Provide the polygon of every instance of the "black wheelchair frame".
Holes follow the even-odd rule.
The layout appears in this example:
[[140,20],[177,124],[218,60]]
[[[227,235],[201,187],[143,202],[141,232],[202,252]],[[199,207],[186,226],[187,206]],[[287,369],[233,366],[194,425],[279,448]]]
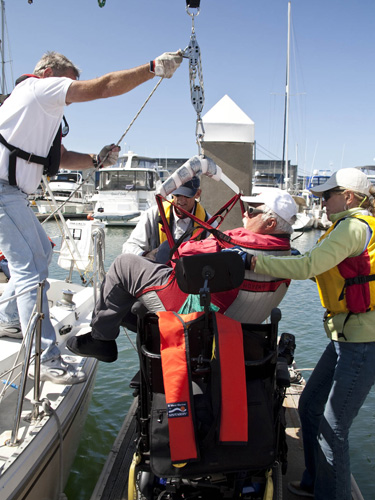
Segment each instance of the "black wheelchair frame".
[[170,458],[166,409],[161,361],[158,316],[150,312],[138,301],[131,310],[137,317],[137,345],[141,368],[130,384],[138,398],[137,419],[137,454],[139,458],[136,470],[136,499],[205,499],[236,498],[256,500],[265,499],[282,500],[282,477],[287,467],[287,451],[283,402],[287,388],[290,384],[288,365],[292,363],[295,345],[293,334],[283,334],[278,345],[278,324],[281,318],[280,309],[273,309],[269,324],[242,324],[246,379],[248,416],[248,443],[244,446],[219,444],[213,431],[212,402],[212,365],[213,313],[210,307],[211,293],[221,292],[238,287],[244,278],[244,265],[241,257],[231,251],[183,257],[177,261],[176,278],[180,288],[186,293],[199,295],[204,314],[189,327],[188,338],[192,379],[192,390],[196,404],[197,435],[200,459],[181,467],[174,467]]

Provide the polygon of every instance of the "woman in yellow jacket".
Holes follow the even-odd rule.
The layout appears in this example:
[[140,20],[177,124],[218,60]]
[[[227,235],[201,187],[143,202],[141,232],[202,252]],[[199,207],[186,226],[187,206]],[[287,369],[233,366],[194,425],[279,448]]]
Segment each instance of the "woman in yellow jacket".
[[257,273],[267,273],[280,278],[302,279],[315,278],[317,283],[322,304],[325,309],[324,326],[330,341],[308,381],[300,399],[299,410],[302,426],[306,469],[301,480],[289,484],[289,489],[295,494],[320,500],[351,500],[351,480],[348,437],[350,427],[375,381],[375,214],[373,194],[375,190],[365,174],[358,169],[346,168],[335,172],[324,184],[311,188],[312,194],[323,198],[328,218],[334,223],[312,249],[303,255],[287,257],[257,256],[252,259],[252,268]]

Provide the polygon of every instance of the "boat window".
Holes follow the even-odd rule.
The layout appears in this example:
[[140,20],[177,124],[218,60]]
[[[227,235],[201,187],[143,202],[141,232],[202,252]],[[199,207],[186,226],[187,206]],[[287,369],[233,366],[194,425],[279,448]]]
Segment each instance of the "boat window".
[[76,173],[59,173],[59,174],[52,179],[52,180],[62,182],[79,182],[80,178],[80,174]]
[[140,172],[128,170],[129,171],[123,171],[101,172],[100,175],[99,185],[99,189],[103,191],[118,190],[122,190],[126,191],[133,190],[143,190],[147,189],[146,184],[147,177],[146,176],[146,172]]
[[132,160],[132,168],[157,168],[158,164],[159,163],[155,160],[145,158],[137,157],[133,157]]
[[147,184],[147,189],[149,190],[153,190],[155,186],[154,187],[155,181],[155,177],[154,172],[147,172],[148,181]]
[[135,175],[136,178],[136,182],[135,186],[136,190],[143,190],[147,189],[146,181],[147,179],[147,175],[146,177],[147,172],[136,172]]

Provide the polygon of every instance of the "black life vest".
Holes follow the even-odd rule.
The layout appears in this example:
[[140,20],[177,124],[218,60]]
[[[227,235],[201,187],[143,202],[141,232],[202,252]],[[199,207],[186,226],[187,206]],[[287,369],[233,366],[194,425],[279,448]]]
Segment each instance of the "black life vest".
[[[30,163],[36,163],[44,166],[43,175],[53,176],[56,175],[59,169],[61,156],[61,141],[62,137],[68,135],[69,127],[64,115],[63,117],[65,133],[63,133],[62,123],[58,130],[47,157],[39,156],[25,151],[13,145],[9,144],[0,133],[0,143],[4,145],[10,152],[9,159],[9,171],[8,176],[9,184],[13,186],[17,185],[16,180],[16,162],[18,157]],[[26,74],[19,77],[16,81],[16,85],[20,83],[26,79],[31,77],[38,78],[36,75]],[[4,102],[11,94],[2,94],[0,97],[0,104],[1,106]]]

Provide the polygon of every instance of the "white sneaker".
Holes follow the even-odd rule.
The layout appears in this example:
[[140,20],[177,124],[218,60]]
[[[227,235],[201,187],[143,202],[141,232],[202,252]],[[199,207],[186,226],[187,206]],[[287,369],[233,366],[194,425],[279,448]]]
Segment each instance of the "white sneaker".
[[22,339],[23,337],[20,323],[10,324],[12,323],[0,323],[0,337],[7,337],[15,339]]
[[[56,384],[71,385],[82,383],[87,379],[86,374],[82,371],[75,369],[75,367],[65,362],[61,356],[57,358],[46,361],[48,362],[41,363],[40,368],[40,381],[48,381]],[[29,372],[30,378],[34,378],[34,366]]]

